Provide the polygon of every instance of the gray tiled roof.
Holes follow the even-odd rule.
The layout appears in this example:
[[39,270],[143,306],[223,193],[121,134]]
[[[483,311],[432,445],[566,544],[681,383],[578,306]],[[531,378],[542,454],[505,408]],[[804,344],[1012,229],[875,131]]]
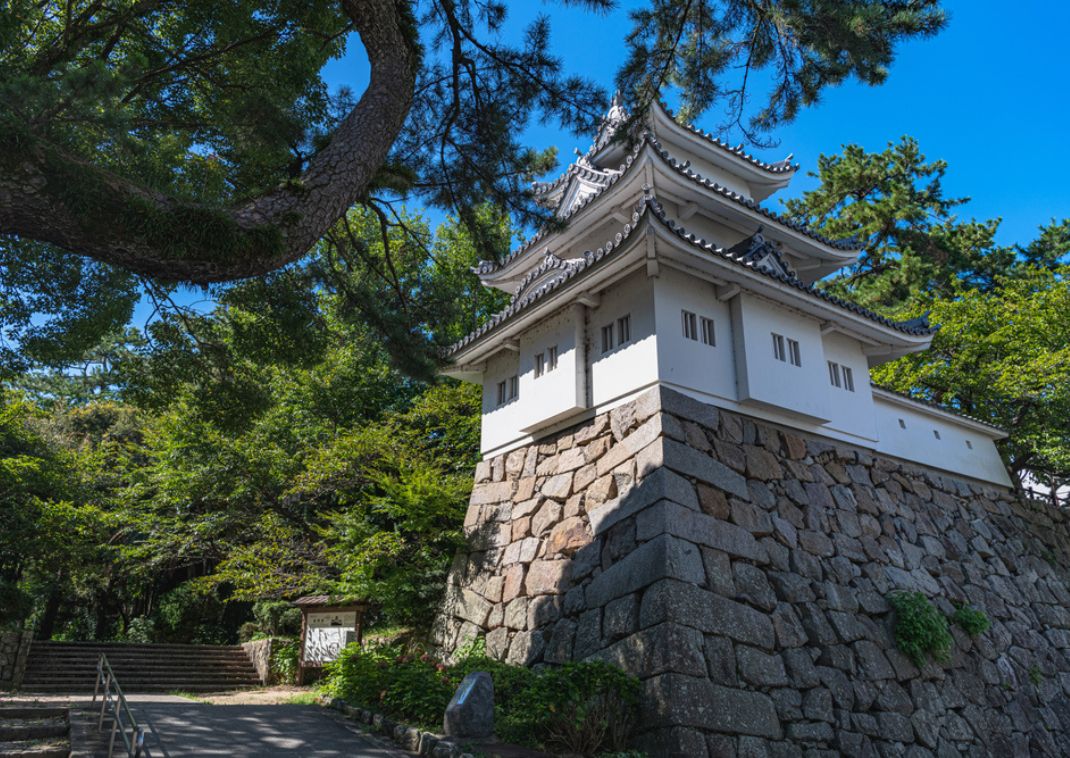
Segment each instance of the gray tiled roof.
[[799,168],[798,163],[792,163],[793,154],[789,154],[785,159],[772,163],[766,162],[744,151],[742,143],[734,147],[723,140],[710,133],[700,129],[691,124],[683,124],[675,119],[675,115],[664,102],[658,101],[656,106],[661,108],[668,117],[684,128],[702,138],[711,144],[750,163],[756,167],[773,174],[779,174],[792,173]]
[[[833,240],[809,229],[804,225],[789,220],[740,193],[731,190],[691,170],[688,162],[677,161],[650,132],[643,132],[635,147],[619,168],[619,173],[608,179],[601,188],[559,217],[559,221],[566,222],[604,194],[624,177],[643,148],[649,144],[667,166],[691,181],[737,204],[763,215],[774,223],[802,234],[820,243],[838,250],[849,251],[860,251],[861,247],[856,239]],[[533,248],[553,230],[544,227],[525,241],[501,261],[482,261],[473,269],[476,274],[488,274],[501,268]]]
[[594,251],[587,250],[581,258],[567,259],[560,275],[530,290],[521,287],[507,308],[492,316],[487,322],[448,349],[448,354],[454,353],[488,334],[618,250],[633,233],[644,215],[648,214],[681,239],[711,254],[744,266],[760,274],[790,286],[810,296],[827,302],[882,325],[913,336],[932,335],[937,329],[930,326],[925,318],[904,322],[893,321],[860,306],[803,283],[794,273],[783,274],[756,265],[758,260],[735,248],[720,248],[688,230],[667,215],[659,202],[651,194],[644,194],[635,207],[631,219],[616,236]]

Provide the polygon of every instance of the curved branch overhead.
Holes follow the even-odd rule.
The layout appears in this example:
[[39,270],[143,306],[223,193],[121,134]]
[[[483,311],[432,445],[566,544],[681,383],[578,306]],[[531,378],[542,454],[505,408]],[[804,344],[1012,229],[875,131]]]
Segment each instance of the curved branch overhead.
[[242,278],[271,272],[303,256],[364,193],[384,162],[410,111],[420,59],[415,24],[405,0],[343,0],[342,5],[363,43],[370,65],[370,81],[361,98],[332,134],[329,143],[312,158],[300,177],[232,208],[219,208],[182,201],[147,188],[44,141],[18,125],[0,122],[0,142],[8,164],[0,177],[0,232],[51,243],[63,249],[160,279],[207,283]]

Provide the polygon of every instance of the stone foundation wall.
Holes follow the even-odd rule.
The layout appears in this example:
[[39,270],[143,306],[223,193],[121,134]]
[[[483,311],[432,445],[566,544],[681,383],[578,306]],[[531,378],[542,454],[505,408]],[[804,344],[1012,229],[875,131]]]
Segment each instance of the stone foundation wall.
[[32,640],[32,632],[25,631],[0,632],[0,690],[15,690],[21,686],[27,662],[30,647]]
[[[653,756],[872,755],[1070,755],[1070,595],[1066,585],[1070,538],[1066,515],[1044,504],[1019,502],[1011,493],[721,411],[666,389],[654,389],[628,404],[555,437],[479,464],[466,523],[470,550],[456,559],[434,637],[447,653],[482,633],[490,654],[517,664],[551,664],[584,659],[609,659],[642,678],[645,688],[639,744]],[[952,625],[955,642],[950,662],[918,669],[895,648],[888,594],[897,589],[921,590],[948,615],[958,601],[986,611],[993,626],[974,640]]]
[[271,659],[275,640],[271,638],[266,638],[243,643],[241,645],[257,673],[262,685],[271,685],[276,683],[275,678],[271,670]]

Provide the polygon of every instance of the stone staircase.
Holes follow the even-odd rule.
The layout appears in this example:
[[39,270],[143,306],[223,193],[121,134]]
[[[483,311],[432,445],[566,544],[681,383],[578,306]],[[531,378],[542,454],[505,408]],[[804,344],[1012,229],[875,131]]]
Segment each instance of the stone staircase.
[[9,703],[0,705],[0,758],[67,758],[70,754],[68,709],[64,707],[49,707],[32,704]]
[[168,692],[213,692],[257,686],[261,683],[251,662],[241,646],[78,642],[46,642],[34,641],[31,647],[25,675],[21,689],[26,692],[92,693],[96,680],[96,667],[100,653],[106,655],[124,693]]

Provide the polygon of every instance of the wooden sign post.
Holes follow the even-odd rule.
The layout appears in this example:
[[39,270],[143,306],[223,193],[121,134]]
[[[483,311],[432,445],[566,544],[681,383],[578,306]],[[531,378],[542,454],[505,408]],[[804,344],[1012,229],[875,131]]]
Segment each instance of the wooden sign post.
[[302,610],[301,640],[299,652],[298,685],[304,685],[307,670],[322,668],[324,664],[337,659],[342,649],[352,642],[362,645],[362,623],[367,604],[362,602],[352,603],[335,603],[328,595],[302,597],[293,602]]

